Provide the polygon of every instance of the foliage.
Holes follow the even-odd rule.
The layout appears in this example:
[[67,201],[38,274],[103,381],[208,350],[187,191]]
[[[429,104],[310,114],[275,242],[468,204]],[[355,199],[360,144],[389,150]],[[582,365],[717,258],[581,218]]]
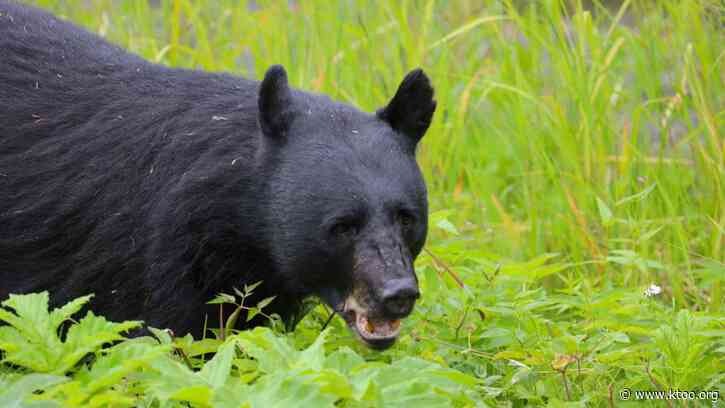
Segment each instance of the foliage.
[[[194,353],[194,341],[170,343],[167,336],[124,339],[117,334],[138,324],[134,322],[120,324],[108,322],[89,313],[86,318],[70,325],[64,341],[58,338],[57,325],[47,323],[68,317],[67,310],[77,311],[89,298],[81,298],[62,308],[47,312],[47,293],[12,296],[4,305],[0,318],[11,325],[3,327],[1,349],[7,372],[3,379],[0,400],[6,406],[62,406],[73,407],[132,406],[167,407],[191,405],[203,407],[276,406],[375,406],[383,403],[387,406],[407,406],[474,405],[482,383],[475,377],[420,358],[404,357],[391,364],[369,362],[349,348],[343,347],[329,353],[324,349],[328,331],[322,332],[305,350],[297,350],[284,336],[262,327],[232,335],[217,344],[213,358],[203,362],[203,354]],[[67,363],[75,356],[89,356],[85,363],[74,357],[74,364]],[[45,356],[62,356],[55,359],[38,360]],[[82,331],[87,335],[80,337],[74,334]]]
[[[318,305],[288,334],[279,326],[239,333],[224,329],[213,339],[174,338],[162,330],[153,330],[157,337],[121,338],[136,323],[112,323],[89,313],[77,323],[68,320],[87,299],[81,299],[48,313],[46,295],[16,296],[5,302],[0,318],[9,324],[0,328],[0,406],[286,406],[311,405],[376,406],[445,405],[464,406],[620,406],[619,390],[718,390],[725,393],[725,319],[722,284],[725,273],[725,145],[722,138],[725,101],[723,4],[715,0],[594,2],[546,0],[536,2],[417,0],[399,2],[241,1],[143,0],[92,0],[79,7],[69,0],[37,0],[42,5],[154,61],[175,66],[229,71],[257,79],[271,63],[284,63],[294,85],[372,110],[383,105],[407,70],[421,65],[434,81],[439,109],[417,155],[429,184],[431,207],[429,243],[416,264],[423,295],[395,348],[380,354],[363,348],[337,317],[320,333],[330,313]],[[222,297],[246,311],[253,306]]]

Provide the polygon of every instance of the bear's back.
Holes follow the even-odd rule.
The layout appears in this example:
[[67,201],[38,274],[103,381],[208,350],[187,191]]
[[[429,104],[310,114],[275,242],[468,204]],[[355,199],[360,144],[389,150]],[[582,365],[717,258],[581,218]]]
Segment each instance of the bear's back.
[[143,64],[144,60],[128,52],[77,26],[64,21],[40,9],[4,0],[0,0],[0,68],[0,75],[6,75],[10,72],[26,70],[31,73],[42,73],[72,67],[96,65],[96,69],[104,68],[123,67],[130,63]]
[[[0,211],[0,300],[10,294],[50,288],[59,304],[84,290],[110,292],[123,283],[129,292],[143,285],[130,279],[150,267],[149,244],[157,235],[156,226],[169,227],[166,218],[184,220],[178,213],[204,212],[208,201],[183,201],[194,191],[203,190],[211,200],[221,180],[242,180],[257,148],[256,97],[258,83],[224,74],[169,68],[148,62],[89,32],[38,9],[0,0]],[[130,304],[115,309],[132,311]]]

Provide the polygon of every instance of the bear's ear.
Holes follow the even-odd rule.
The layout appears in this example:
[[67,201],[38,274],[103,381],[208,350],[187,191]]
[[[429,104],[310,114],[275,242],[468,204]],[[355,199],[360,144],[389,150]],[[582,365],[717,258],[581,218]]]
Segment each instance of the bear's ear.
[[434,92],[429,79],[422,70],[418,68],[408,73],[401,83],[395,95],[387,106],[377,111],[377,116],[388,123],[391,127],[409,137],[413,141],[414,145],[418,143],[430,125],[436,106],[436,102],[433,98]]
[[259,117],[260,127],[264,134],[273,137],[280,137],[286,133],[293,118],[292,99],[285,69],[280,65],[273,65],[268,69],[260,86],[258,101]]

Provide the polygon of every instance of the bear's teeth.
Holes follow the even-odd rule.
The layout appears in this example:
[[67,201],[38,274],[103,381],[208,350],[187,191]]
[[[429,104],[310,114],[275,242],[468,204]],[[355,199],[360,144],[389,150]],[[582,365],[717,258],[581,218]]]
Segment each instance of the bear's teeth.
[[366,325],[366,327],[367,331],[371,333],[375,333],[375,329],[376,329],[373,323],[369,320],[367,320]]
[[366,336],[373,337],[380,337],[380,338],[393,336],[397,335],[397,333],[401,324],[401,320],[397,319],[388,321],[386,320],[375,322],[362,315],[358,315],[357,320],[357,326],[360,332]]

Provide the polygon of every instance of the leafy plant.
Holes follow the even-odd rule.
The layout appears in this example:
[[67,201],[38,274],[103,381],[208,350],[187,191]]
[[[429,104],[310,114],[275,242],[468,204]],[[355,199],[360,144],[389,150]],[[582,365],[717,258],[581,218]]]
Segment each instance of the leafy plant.
[[0,350],[4,351],[3,362],[13,364],[40,373],[63,375],[74,369],[83,358],[92,353],[96,353],[104,346],[122,339],[121,333],[140,327],[140,322],[113,323],[95,315],[89,311],[84,318],[69,327],[62,336],[60,326],[67,321],[89,301],[91,296],[82,297],[50,312],[48,310],[48,292],[43,292],[38,294],[22,295],[10,295],[9,299],[1,303],[5,308],[0,310],[0,320],[8,325],[0,327]]
[[242,314],[246,315],[246,322],[250,321],[259,315],[264,317],[275,326],[281,324],[280,319],[275,316],[269,315],[263,311],[275,298],[275,296],[268,297],[260,301],[254,306],[245,305],[246,299],[253,295],[254,291],[262,283],[261,281],[250,285],[244,285],[243,292],[234,287],[234,291],[237,297],[233,295],[225,293],[221,293],[207,303],[210,304],[218,304],[220,316],[223,316],[223,304],[229,304],[234,306],[234,309],[225,322],[220,319],[222,324],[218,332],[218,337],[222,340],[231,335],[238,322],[239,318]]
[[[68,333],[85,329],[94,340],[78,341],[68,344],[63,351],[76,356],[93,345],[94,358],[74,367],[68,376],[33,373],[38,363],[18,357],[16,350],[29,343],[21,336],[9,337],[0,347],[5,354],[3,362],[12,372],[4,382],[0,399],[9,405],[32,406],[98,407],[105,406],[176,406],[181,403],[210,407],[236,407],[243,403],[253,406],[290,406],[302,403],[317,406],[355,406],[366,405],[407,406],[411,403],[427,406],[454,405],[458,406],[474,404],[480,383],[476,378],[425,360],[407,357],[392,364],[370,363],[349,348],[342,348],[327,355],[324,346],[328,331],[321,333],[310,346],[303,350],[297,350],[283,337],[267,328],[258,328],[232,335],[219,345],[213,358],[199,364],[199,370],[192,369],[175,355],[170,343],[146,337],[126,340],[118,334],[119,329],[138,326],[136,322],[98,324],[87,330],[87,319],[69,325]],[[89,298],[81,298],[49,313],[47,309],[47,294],[15,295],[4,304],[31,323],[42,323],[59,316],[70,317],[70,311],[79,309]],[[57,330],[57,325],[49,324],[35,329],[33,338],[52,337]],[[109,344],[111,338],[119,343],[104,349],[95,346],[103,339],[103,344]],[[14,321],[12,314],[4,309],[2,317]],[[5,332],[16,329],[4,326]]]

